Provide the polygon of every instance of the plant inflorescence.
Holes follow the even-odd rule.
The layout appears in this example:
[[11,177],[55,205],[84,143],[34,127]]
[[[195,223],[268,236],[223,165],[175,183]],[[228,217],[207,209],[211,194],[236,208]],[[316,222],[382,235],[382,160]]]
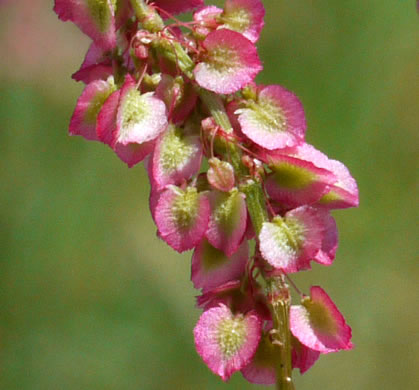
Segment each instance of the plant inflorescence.
[[[258,85],[254,81],[262,66],[255,44],[263,27],[265,11],[261,0],[226,0],[223,9],[195,0],[55,0],[54,10],[62,20],[70,20],[93,40],[82,65],[72,78],[86,84],[70,121],[70,134],[107,144],[129,168],[144,160],[151,185],[150,208],[160,238],[178,252],[193,250],[191,278],[195,287],[202,290],[196,304],[204,310],[194,330],[196,350],[211,370],[225,380],[239,370],[249,382],[268,385],[276,383],[279,389],[293,389],[292,369],[297,368],[304,374],[322,354],[352,348],[350,328],[333,302],[320,286],[312,286],[308,295],[301,293],[292,280],[290,274],[310,269],[313,261],[328,267],[333,262],[338,244],[337,229],[329,210],[358,206],[358,192],[356,183],[343,163],[332,159],[305,142],[306,122],[302,104],[294,94],[280,85]],[[298,305],[291,305],[290,285],[302,299]],[[177,19],[175,15],[192,10],[192,20],[188,22]]]

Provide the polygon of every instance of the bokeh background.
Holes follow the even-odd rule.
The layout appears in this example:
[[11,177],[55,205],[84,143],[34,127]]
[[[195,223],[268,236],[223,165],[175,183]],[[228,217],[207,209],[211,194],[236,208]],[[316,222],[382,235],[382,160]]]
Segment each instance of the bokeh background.
[[[189,279],[191,254],[178,255],[157,239],[148,208],[148,182],[142,165],[128,170],[107,147],[67,135],[68,121],[83,86],[69,79],[81,63],[89,42],[73,24],[60,22],[52,10],[52,0],[4,0],[0,2],[0,142],[1,158],[0,181],[0,389],[10,390],[46,390],[257,389],[236,374],[227,385],[210,373],[194,350],[192,330],[200,312],[194,308],[195,292]],[[339,306],[353,329],[354,351],[323,356],[305,376],[295,374],[297,389],[350,390],[354,389],[407,390],[419,387],[418,290],[418,226],[419,18],[414,0],[315,0],[266,0],[266,26],[258,46],[265,68],[258,81],[269,84],[279,83],[296,92],[304,102],[309,126],[308,141],[332,157],[343,161],[359,181],[361,208],[334,212],[342,238],[336,261],[331,268],[317,267],[294,278],[306,292],[311,283],[323,286]]]

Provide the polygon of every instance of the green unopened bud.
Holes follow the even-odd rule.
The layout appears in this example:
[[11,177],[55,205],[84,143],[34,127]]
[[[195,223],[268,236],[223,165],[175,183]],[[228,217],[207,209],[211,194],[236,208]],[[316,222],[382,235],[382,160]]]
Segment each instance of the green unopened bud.
[[193,74],[192,72],[195,66],[194,62],[192,60],[182,46],[177,42],[164,37],[160,37],[152,41],[152,46],[156,51],[158,55],[164,57],[172,63],[177,65],[182,72],[189,78],[193,78]]
[[161,73],[155,73],[150,75],[146,73],[144,76],[143,81],[143,85],[149,90],[155,90],[160,82],[162,78],[162,77]]
[[151,7],[144,2],[144,0],[131,0],[132,5],[136,16],[142,25],[145,30],[152,32],[157,32],[163,30],[164,26],[164,22],[158,13]]
[[255,101],[257,98],[257,90],[256,85],[249,84],[242,89],[242,94],[243,98],[247,100],[251,100]]

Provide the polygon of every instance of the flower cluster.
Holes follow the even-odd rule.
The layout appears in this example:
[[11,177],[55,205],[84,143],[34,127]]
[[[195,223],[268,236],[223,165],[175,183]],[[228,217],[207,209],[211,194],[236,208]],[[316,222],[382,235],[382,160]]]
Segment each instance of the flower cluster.
[[[257,85],[254,80],[263,67],[255,46],[263,26],[265,10],[260,0],[226,0],[223,9],[213,6],[205,6],[202,0],[55,0],[54,10],[63,21],[70,20],[93,40],[80,69],[72,77],[86,84],[71,119],[70,134],[105,143],[130,167],[144,160],[151,184],[150,209],[160,238],[178,252],[192,250],[191,278],[195,288],[203,290],[196,303],[204,310],[194,330],[196,349],[211,370],[225,380],[238,370],[249,382],[261,384],[283,383],[286,389],[292,389],[291,370],[296,367],[303,373],[311,367],[321,354],[352,348],[350,327],[322,287],[312,286],[309,296],[301,294],[290,278],[290,274],[310,269],[312,261],[327,266],[333,263],[338,243],[337,228],[329,210],[358,206],[358,192],[356,183],[343,163],[332,159],[305,142],[306,122],[302,103],[292,92],[279,85]],[[289,283],[301,297],[300,305],[291,305]],[[192,10],[193,19],[189,22],[179,21],[174,15]]]

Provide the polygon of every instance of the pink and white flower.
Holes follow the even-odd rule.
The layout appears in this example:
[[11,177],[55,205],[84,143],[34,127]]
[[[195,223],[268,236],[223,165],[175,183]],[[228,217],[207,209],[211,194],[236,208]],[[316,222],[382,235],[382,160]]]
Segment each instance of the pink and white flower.
[[164,103],[159,99],[155,98],[153,93],[148,93],[142,94],[137,90],[134,79],[128,74],[121,89],[111,95],[103,106],[98,118],[98,125],[97,130],[99,139],[113,148],[119,157],[130,166],[132,166],[141,161],[152,152],[155,139],[166,129],[167,125],[166,109]]
[[263,69],[255,47],[253,43],[239,33],[226,29],[221,29],[209,33],[202,44],[206,52],[195,68],[194,73],[196,81],[201,87],[222,94],[228,94],[233,93],[239,90],[247,84],[253,81],[256,75]]
[[98,140],[96,129],[98,115],[108,97],[116,90],[116,87],[112,76],[107,81],[97,80],[92,82],[87,85],[77,102],[76,107],[70,122],[69,131],[71,135],[80,135],[89,140]]
[[210,5],[211,6],[206,6],[199,9],[193,14],[193,18],[196,23],[195,29],[194,31],[204,37],[217,28],[219,25],[218,17],[223,13],[223,9],[216,6]]
[[274,217],[272,222],[264,222],[259,236],[260,244],[260,249],[263,257],[271,266],[285,273],[291,273],[310,268],[310,262],[322,247],[326,229],[325,225],[323,212],[308,206],[302,206],[286,213],[284,217],[278,216]]
[[246,314],[233,314],[227,306],[220,304],[220,306],[209,309],[202,314],[194,330],[195,345],[198,353],[211,370],[225,381],[229,379],[233,373],[240,370],[248,364],[251,360],[256,351],[261,335],[261,321],[256,312],[249,312]]
[[209,202],[206,194],[202,193],[198,193],[194,187],[189,187],[184,190],[170,184],[165,191],[161,194],[157,203],[154,215],[159,235],[170,246],[178,252],[182,252],[193,248],[199,244],[204,235],[208,225],[210,210]]
[[170,184],[179,185],[188,180],[198,173],[201,165],[202,157],[202,148],[199,136],[191,135],[184,135],[181,129],[171,125],[157,140],[152,158],[151,169],[153,180],[152,182],[156,190],[160,190]]
[[105,50],[112,50],[116,45],[115,18],[115,10],[114,3],[110,0],[55,0],[54,10],[62,21],[66,21],[70,20],[75,24],[100,47]]
[[223,252],[213,247],[205,238],[195,249],[192,259],[192,264],[191,279],[196,289],[202,288],[204,293],[219,287],[225,283],[239,278],[244,274],[249,255],[248,250],[248,244],[245,240],[233,255],[229,257]]
[[228,193],[216,191],[212,191],[209,196],[211,207],[211,215],[206,236],[208,240],[214,247],[223,251],[227,256],[231,256],[238,248],[243,238],[246,229],[247,211],[244,194],[239,192],[236,188]]
[[333,173],[337,180],[330,186],[329,190],[316,204],[317,206],[330,209],[354,207],[358,207],[359,203],[359,197],[357,183],[351,175],[347,167],[339,161],[330,159],[323,153],[316,149],[311,145],[306,143],[297,147],[295,151],[295,155],[306,160],[310,161],[319,168],[328,170]]
[[266,188],[268,193],[272,199],[279,202],[283,205],[291,208],[307,204],[312,204],[321,199],[323,195],[330,191],[330,187],[337,179],[333,173],[325,169],[316,167],[312,162],[291,156],[276,153],[275,157],[270,158],[268,162],[271,171],[266,180]]
[[269,150],[278,149],[298,145],[304,141],[306,129],[306,122],[303,107],[300,101],[293,93],[278,85],[272,85],[260,88],[256,101],[250,100],[245,103],[245,108],[241,108],[235,112],[239,115],[238,120],[241,126],[241,131],[251,140],[258,145]]
[[154,96],[154,93],[149,92],[142,95],[136,87],[134,79],[129,75],[127,75],[124,84],[121,89],[121,93],[117,116],[116,131],[113,135],[113,144],[119,143],[125,146],[131,143],[140,144],[154,140],[166,129],[167,123],[166,109],[164,102]]
[[106,52],[102,48],[98,46],[93,42],[89,47],[84,60],[79,70],[72,75],[72,78],[77,81],[81,81],[88,85],[91,81],[99,80],[106,80],[109,76],[113,75],[112,63]]
[[260,0],[227,0],[223,9],[213,6],[202,7],[193,14],[194,20],[197,24],[195,31],[204,36],[208,35],[211,31],[225,28],[240,33],[249,40],[254,43],[258,40],[264,24],[265,8]]
[[242,34],[253,43],[259,39],[260,33],[264,25],[265,8],[260,0],[226,0],[224,8],[224,12],[220,15],[219,19],[222,28],[227,28],[231,30],[236,31]]
[[322,288],[318,286],[313,286],[310,290],[310,297],[303,298],[302,305],[293,305],[290,309],[290,328],[292,333],[302,344],[311,349],[322,353],[326,353],[344,350],[352,349],[353,345],[351,342],[351,328],[347,325],[343,316],[330,298]]

